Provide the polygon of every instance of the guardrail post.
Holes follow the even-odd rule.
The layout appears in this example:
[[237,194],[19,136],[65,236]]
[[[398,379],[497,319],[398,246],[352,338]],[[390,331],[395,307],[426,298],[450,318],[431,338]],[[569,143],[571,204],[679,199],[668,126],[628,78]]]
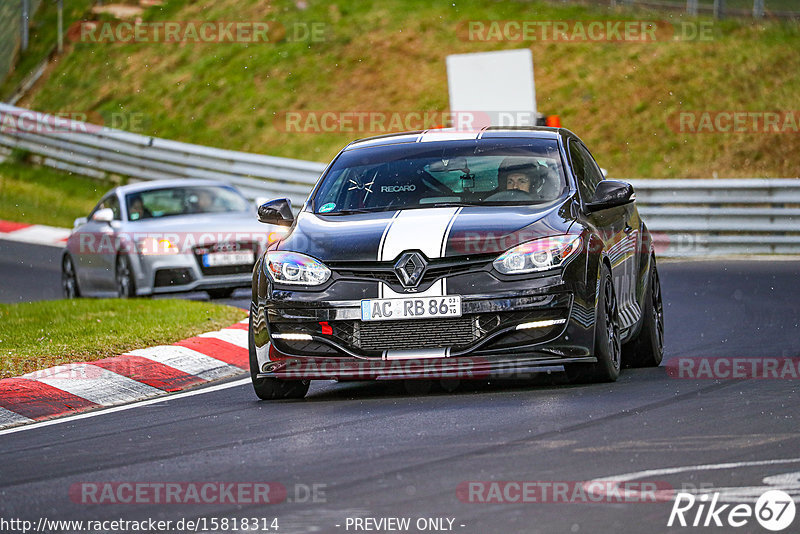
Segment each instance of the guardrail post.
[[21,15],[22,19],[21,30],[21,35],[20,50],[23,52],[27,50],[29,45],[29,33],[30,11],[30,0],[21,0]]
[[765,10],[764,0],[754,0],[753,13],[753,17],[759,19],[763,18]]
[[63,53],[64,32],[63,31],[63,0],[58,0],[57,4],[58,16],[58,52],[59,54]]
[[725,4],[725,0],[714,0],[714,18],[719,20],[723,18],[724,16]]

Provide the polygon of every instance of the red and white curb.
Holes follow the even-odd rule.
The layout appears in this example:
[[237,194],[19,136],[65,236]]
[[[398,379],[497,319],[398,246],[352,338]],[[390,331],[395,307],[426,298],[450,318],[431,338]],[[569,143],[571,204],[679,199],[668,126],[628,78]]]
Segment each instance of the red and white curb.
[[248,334],[248,320],[246,319],[225,329],[209,332],[168,345],[133,350],[119,356],[90,362],[66,364],[16,377],[0,380],[0,430],[8,427],[140,400],[181,390],[212,381],[239,375],[249,369]]
[[0,239],[8,240],[26,243],[51,246],[61,247],[65,246],[71,230],[64,228],[43,225],[22,223],[0,220]]

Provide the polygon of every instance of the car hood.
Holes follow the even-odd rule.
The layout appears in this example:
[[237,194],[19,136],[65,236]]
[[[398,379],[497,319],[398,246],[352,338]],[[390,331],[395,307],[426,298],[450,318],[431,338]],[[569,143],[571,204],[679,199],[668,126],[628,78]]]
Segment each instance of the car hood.
[[542,205],[522,206],[477,206],[446,208],[425,208],[346,215],[325,215],[301,212],[290,233],[277,245],[277,249],[304,253],[323,261],[336,262],[367,261],[393,261],[404,251],[418,250],[430,259],[494,253],[500,253],[520,243],[541,237],[567,233],[573,221],[569,216],[569,199],[562,199]]

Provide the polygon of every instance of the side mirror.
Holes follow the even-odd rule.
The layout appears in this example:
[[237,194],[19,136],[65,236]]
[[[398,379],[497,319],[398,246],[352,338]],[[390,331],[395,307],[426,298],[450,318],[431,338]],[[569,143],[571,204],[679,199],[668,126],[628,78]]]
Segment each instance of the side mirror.
[[110,223],[114,218],[114,214],[112,208],[104,208],[95,212],[92,216],[92,221]]
[[83,225],[87,223],[88,219],[85,217],[80,217],[75,219],[73,224],[73,228],[76,228]]
[[290,199],[282,198],[269,201],[263,204],[258,207],[258,220],[263,223],[273,224],[283,226],[291,226],[294,220],[294,216],[291,210],[291,204]]
[[603,179],[607,179],[608,177],[608,170],[604,168],[600,168],[601,173],[603,177]]
[[623,205],[631,202],[635,199],[633,186],[628,183],[616,180],[602,180],[597,187],[593,198],[591,202],[586,203],[586,208],[588,212],[593,212]]

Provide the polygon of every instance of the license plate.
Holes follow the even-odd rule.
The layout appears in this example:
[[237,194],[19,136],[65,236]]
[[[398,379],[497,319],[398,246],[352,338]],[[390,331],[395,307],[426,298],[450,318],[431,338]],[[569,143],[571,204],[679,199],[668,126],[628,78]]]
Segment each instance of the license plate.
[[385,299],[369,299],[361,301],[361,317],[362,321],[394,320],[443,317],[460,317],[462,314],[461,295],[447,295],[449,296]]
[[205,267],[227,266],[236,265],[245,265],[254,263],[254,256],[252,252],[232,252],[230,253],[210,253],[202,256],[202,262]]

